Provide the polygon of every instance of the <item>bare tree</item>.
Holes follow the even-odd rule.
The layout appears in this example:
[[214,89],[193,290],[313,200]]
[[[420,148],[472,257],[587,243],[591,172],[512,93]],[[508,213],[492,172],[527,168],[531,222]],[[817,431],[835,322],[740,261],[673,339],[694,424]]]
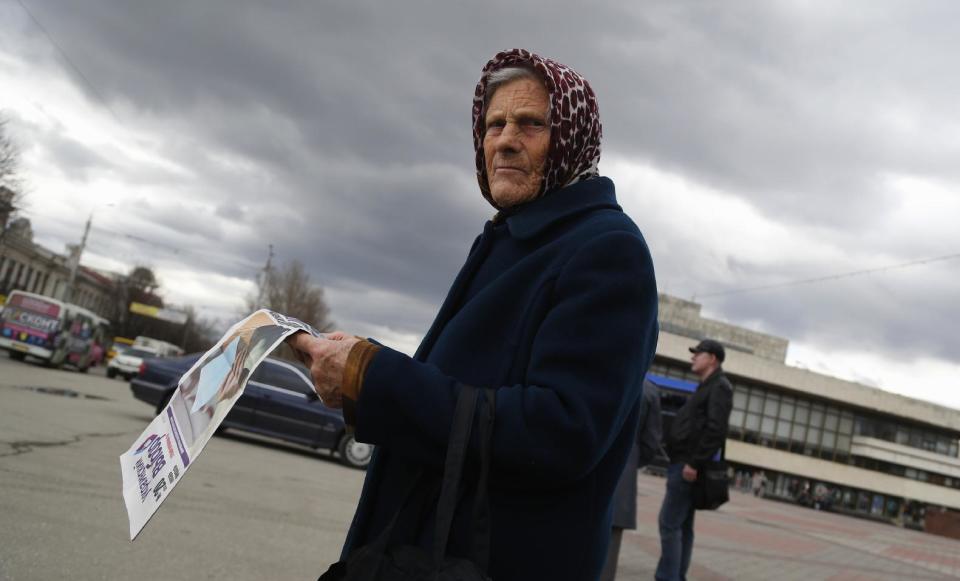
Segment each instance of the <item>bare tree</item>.
[[1,244],[9,223],[16,215],[17,210],[23,206],[23,184],[19,166],[20,156],[20,148],[10,135],[7,126],[8,120],[0,113],[0,242]]
[[302,263],[295,260],[288,263],[280,269],[270,267],[261,281],[261,285],[265,285],[262,294],[264,298],[263,304],[257,305],[257,296],[248,296],[246,301],[247,313],[261,307],[267,308],[299,319],[310,324],[322,332],[333,330],[334,324],[330,317],[330,310],[325,300],[323,287],[312,283]]
[[214,345],[218,337],[217,326],[216,322],[204,317],[200,317],[192,305],[175,308],[188,314],[187,322],[178,331],[182,336],[181,341],[181,345],[187,353],[205,351]]
[[12,190],[16,190],[15,185],[17,185],[19,174],[19,159],[20,151],[17,145],[10,136],[7,127],[8,120],[4,117],[0,115],[0,185],[6,186]]

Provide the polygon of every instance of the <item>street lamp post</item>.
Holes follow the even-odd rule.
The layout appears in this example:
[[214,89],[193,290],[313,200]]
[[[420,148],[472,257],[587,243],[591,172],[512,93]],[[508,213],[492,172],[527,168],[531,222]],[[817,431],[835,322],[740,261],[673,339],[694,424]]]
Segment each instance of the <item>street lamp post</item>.
[[64,302],[72,302],[75,289],[76,274],[79,267],[80,261],[90,230],[92,218],[92,212],[86,223],[83,236],[80,245],[72,252],[69,277],[64,298]]
[[86,222],[84,232],[80,244],[71,254],[70,269],[69,276],[63,299],[66,302],[72,302],[75,294],[76,276],[79,269],[81,257],[86,245],[91,226],[93,214],[94,210],[100,207],[113,207],[115,203],[107,203],[105,204],[96,204],[91,212]]

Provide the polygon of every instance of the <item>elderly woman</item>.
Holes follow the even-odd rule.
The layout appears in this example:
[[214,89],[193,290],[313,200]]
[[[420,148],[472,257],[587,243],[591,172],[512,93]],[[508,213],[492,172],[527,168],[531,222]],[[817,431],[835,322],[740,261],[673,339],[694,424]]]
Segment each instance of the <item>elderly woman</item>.
[[[464,384],[496,390],[489,497],[492,525],[488,575],[498,581],[517,579],[583,580],[596,578],[603,565],[611,528],[611,498],[633,442],[644,375],[653,357],[657,336],[657,295],[651,258],[639,230],[617,204],[612,181],[598,175],[601,128],[595,96],[588,82],[571,68],[521,49],[502,52],[484,66],[473,101],[473,130],[479,191],[498,212],[474,243],[437,316],[414,357],[339,333],[329,340],[298,333],[289,341],[310,364],[318,393],[329,405],[342,405],[359,441],[377,445],[342,557],[373,540],[399,510],[412,474],[422,474],[411,510],[402,510],[391,541],[430,548],[434,507],[458,390]],[[471,557],[472,506],[476,489],[467,482],[448,544],[448,555]]]

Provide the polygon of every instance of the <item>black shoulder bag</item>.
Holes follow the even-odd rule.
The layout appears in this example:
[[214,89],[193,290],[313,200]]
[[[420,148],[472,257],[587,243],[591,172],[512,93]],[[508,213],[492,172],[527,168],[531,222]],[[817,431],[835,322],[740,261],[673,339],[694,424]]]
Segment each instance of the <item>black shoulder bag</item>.
[[[728,468],[725,459],[725,442],[726,436],[724,436],[724,442],[717,454],[712,458],[698,467],[698,474],[692,490],[693,505],[696,510],[715,510],[729,501],[729,485]],[[713,393],[709,394],[712,398]]]
[[694,509],[700,510],[715,510],[729,501],[729,482],[727,464],[725,460],[725,443],[719,452],[719,459],[712,459],[705,462],[698,469],[697,479],[694,483],[692,491]]
[[494,416],[495,390],[489,389],[483,390],[484,404],[479,424],[478,441],[480,446],[481,464],[476,500],[473,510],[474,519],[473,560],[446,556],[446,548],[457,502],[464,461],[474,421],[478,390],[472,386],[462,385],[456,404],[447,451],[435,525],[434,549],[431,555],[421,547],[409,545],[389,546],[390,538],[401,512],[408,503],[420,478],[414,478],[405,491],[404,499],[386,527],[373,542],[356,550],[346,560],[334,564],[317,581],[489,581],[486,572],[489,557],[491,521],[487,491],[491,451],[491,439]]

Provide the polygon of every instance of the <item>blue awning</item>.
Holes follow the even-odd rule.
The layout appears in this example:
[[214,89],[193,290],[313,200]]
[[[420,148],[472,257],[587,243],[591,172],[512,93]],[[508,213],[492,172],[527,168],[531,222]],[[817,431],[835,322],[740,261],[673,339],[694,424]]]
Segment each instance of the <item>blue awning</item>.
[[650,373],[647,373],[646,378],[654,384],[659,387],[688,392],[695,392],[698,384],[693,382],[674,378],[670,378]]

